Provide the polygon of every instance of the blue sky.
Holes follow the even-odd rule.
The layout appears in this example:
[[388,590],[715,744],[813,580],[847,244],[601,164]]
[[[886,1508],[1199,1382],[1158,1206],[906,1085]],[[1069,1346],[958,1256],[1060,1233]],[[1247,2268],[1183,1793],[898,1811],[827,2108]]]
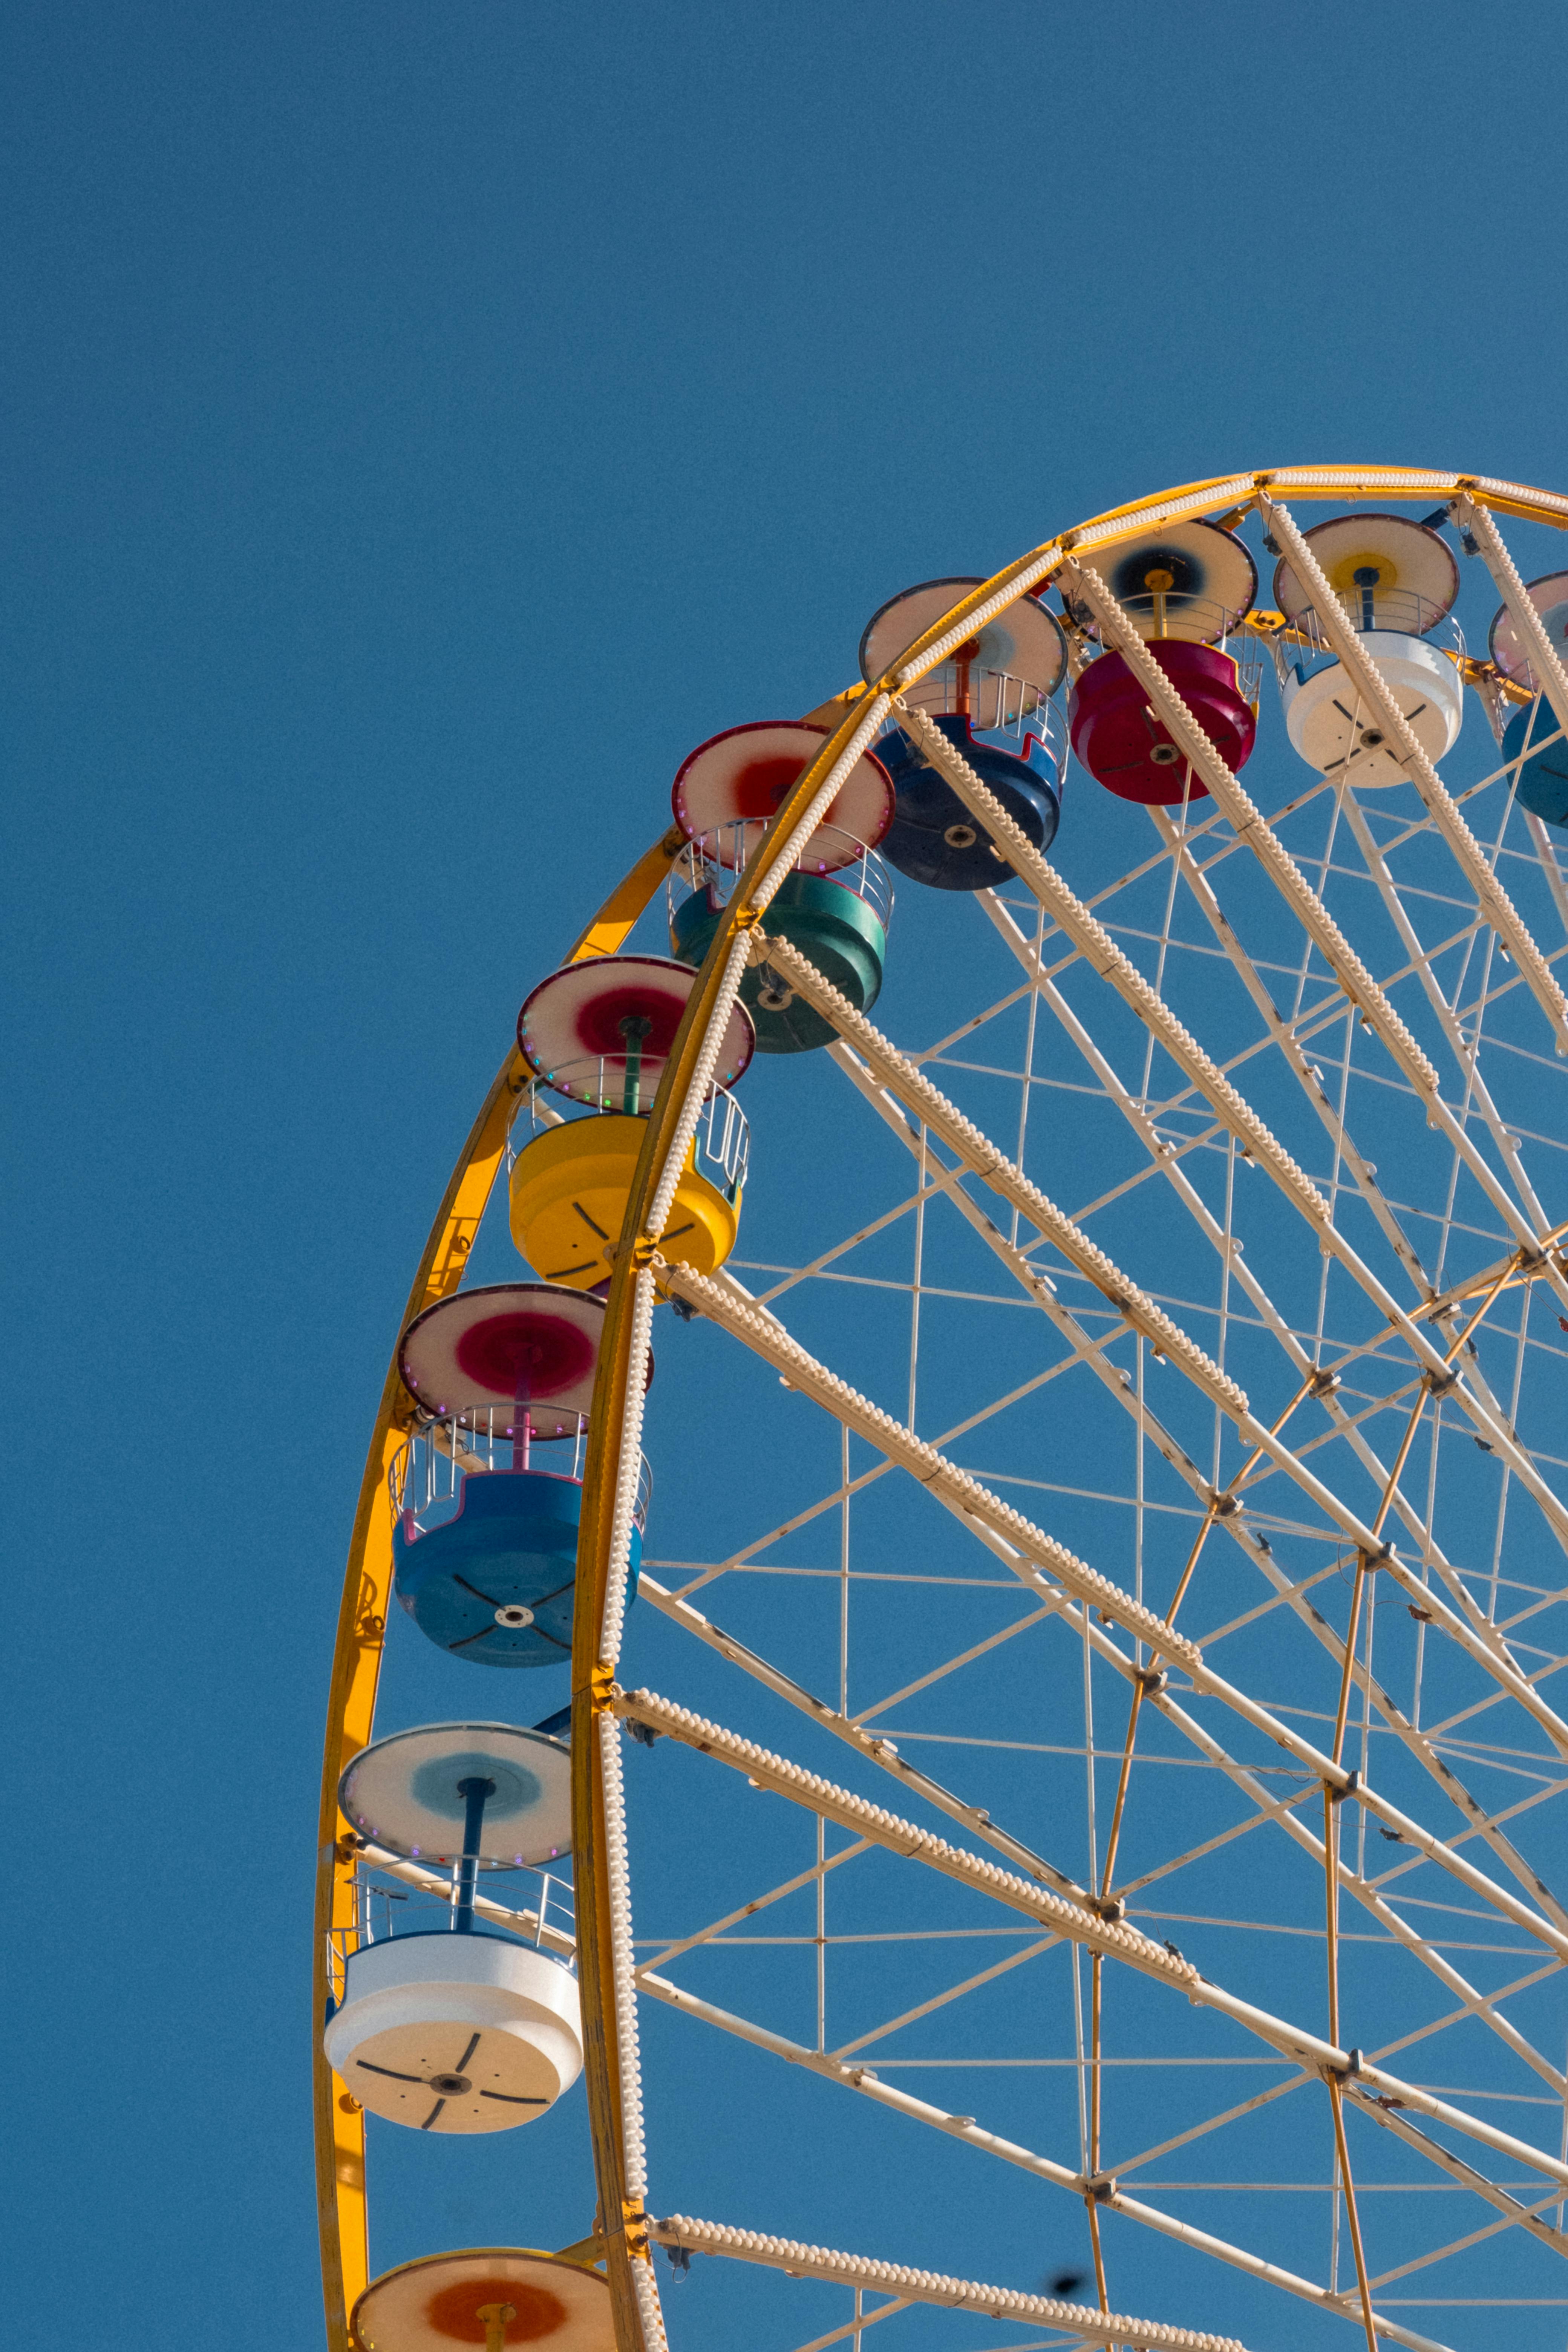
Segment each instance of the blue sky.
[[[342,1558],[374,1399],[425,1227],[522,995],[662,822],[679,759],[719,727],[805,709],[849,679],[864,619],[907,582],[991,567],[1103,505],[1228,467],[1349,457],[1456,467],[1567,488],[1561,11],[1539,6],[1058,7],[563,8],[498,0],[233,8],[18,4],[5,33],[5,482],[0,655],[9,817],[7,1104],[13,1398],[6,1619],[14,1847],[8,1937],[14,2081],[5,2210],[28,2345],[81,2326],[130,2352],[217,2329],[237,2352],[319,2340],[303,2011],[319,1737]],[[587,2226],[577,2187],[551,2185],[538,2234]],[[458,2189],[440,2192],[437,2240],[463,2235]]]

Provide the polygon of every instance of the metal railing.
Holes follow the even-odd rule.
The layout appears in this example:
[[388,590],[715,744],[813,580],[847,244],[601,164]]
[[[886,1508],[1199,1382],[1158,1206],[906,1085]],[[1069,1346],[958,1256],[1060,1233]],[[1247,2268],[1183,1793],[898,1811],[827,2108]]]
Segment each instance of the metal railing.
[[[787,870],[830,881],[864,899],[887,930],[895,899],[889,868],[878,853],[843,828],[821,824]],[[673,863],[667,883],[667,903],[673,922],[677,879],[689,883],[694,890],[708,888],[714,908],[722,908],[734,890],[740,874],[766,830],[766,821],[740,819],[714,828],[694,837]]]
[[[1227,656],[1236,666],[1237,691],[1256,715],[1258,708],[1265,669],[1265,652],[1263,645],[1255,637],[1245,632],[1215,642],[1204,637],[1179,638],[1173,632],[1169,639],[1146,639],[1145,642],[1183,642],[1203,645]],[[1086,662],[1079,673],[1080,677],[1094,666]]]
[[[1467,649],[1461,628],[1444,606],[1411,592],[1366,586],[1336,592],[1336,601],[1359,634],[1382,631],[1426,638],[1441,651],[1458,660],[1466,657]],[[1334,656],[1315,608],[1309,606],[1288,619],[1289,627],[1295,632],[1310,657]]]
[[[1068,750],[1068,730],[1054,702],[1040,699],[1029,711],[998,725],[983,725],[979,718],[953,704],[939,705],[930,716],[965,716],[977,740],[1023,759],[1026,740],[1032,736],[1044,747],[1058,780],[1064,773]],[[896,719],[890,720],[872,750],[899,731]],[[912,703],[919,701],[915,689],[910,689],[905,698]]]
[[[433,1869],[415,1871],[412,1883],[403,1884],[381,1864],[362,1863],[354,1882],[355,1924],[330,1930],[325,1940],[326,1990],[335,2011],[345,1996],[348,1958],[357,1950],[402,1936],[457,1931],[459,1865],[454,1861],[448,1886]],[[499,1931],[543,1951],[575,1972],[570,1950],[576,1938],[572,1882],[552,1872],[517,1864],[479,1867],[475,1927],[480,1933]],[[488,1900],[516,1915],[515,1924],[486,1917],[483,1906]]]
[[[552,1094],[565,1096],[585,1116],[615,1114],[646,1117],[650,1113],[664,1067],[664,1057],[650,1062],[629,1052],[581,1059],[559,1065],[530,1084],[521,1099],[508,1145],[506,1165],[509,1175],[520,1149],[511,1138],[526,1111],[531,1139],[570,1124],[547,1098]],[[692,1143],[692,1165],[732,1202],[744,1183],[749,1160],[749,1127],[742,1110],[727,1087],[711,1087]]]
[[[1170,590],[1140,592],[1118,599],[1145,641],[1173,640],[1213,645],[1222,651],[1237,652],[1230,641],[1240,634],[1243,615],[1214,600]],[[1088,605],[1069,604],[1069,615],[1088,635],[1100,636],[1099,622]]]
[[1026,727],[1044,737],[1055,714],[1047,688],[1007,672],[982,667],[954,657],[901,690],[907,703],[933,716],[963,715],[976,730],[1021,737]]
[[[587,1416],[576,1415],[574,1432],[558,1438],[546,1437],[534,1428],[525,1404],[477,1404],[422,1422],[397,1453],[388,1469],[388,1491],[395,1517],[405,1518],[422,1534],[457,1516],[466,1475],[528,1470],[582,1484],[588,1429]],[[641,1456],[634,1514],[638,1531],[645,1530],[653,1484],[647,1456]],[[542,1460],[534,1449],[548,1448]]]

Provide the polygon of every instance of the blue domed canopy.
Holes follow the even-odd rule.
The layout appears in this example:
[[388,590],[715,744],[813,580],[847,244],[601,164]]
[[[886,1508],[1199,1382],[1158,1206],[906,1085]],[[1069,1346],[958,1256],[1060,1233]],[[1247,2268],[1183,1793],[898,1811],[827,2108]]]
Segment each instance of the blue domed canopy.
[[[1122,606],[1139,635],[1147,639],[1210,644],[1227,636],[1254,604],[1258,584],[1254,562],[1242,540],[1215,522],[1198,519],[1176,524],[1129,543],[1079,551],[1080,560],[1097,572]],[[1093,613],[1075,607],[1072,615],[1091,636],[1100,633]]]
[[362,1749],[341,1776],[338,1802],[345,1817],[366,1839],[402,1857],[445,1865],[463,1854],[468,1804],[461,1784],[476,1778],[493,1784],[484,1804],[480,1845],[474,1858],[481,1866],[538,1865],[571,1850],[570,1749],[566,1743],[533,1730],[494,1722],[459,1722],[420,1727],[391,1735]]

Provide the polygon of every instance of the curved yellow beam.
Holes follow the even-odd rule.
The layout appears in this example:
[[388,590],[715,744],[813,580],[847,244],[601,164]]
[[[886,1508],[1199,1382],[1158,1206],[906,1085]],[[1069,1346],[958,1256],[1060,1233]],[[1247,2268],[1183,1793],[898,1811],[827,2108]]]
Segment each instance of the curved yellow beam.
[[[313,2002],[320,2005],[326,1937],[353,1928],[355,1858],[341,1832],[335,1794],[342,1769],[371,1736],[392,1582],[393,1517],[385,1479],[406,1428],[410,1403],[398,1375],[395,1350],[384,1381],[361,1489],[339,1615],[328,1709],[320,1811],[313,1948]],[[347,2313],[369,2277],[363,2113],[326,2062],[318,2024],[313,2051],[317,2193],[329,2352],[347,2352]],[[398,1330],[416,1313],[458,1286],[503,1156],[509,1129],[529,1074],[515,1045],[502,1062],[458,1161],[430,1232]],[[583,961],[617,949],[658,889],[685,838],[673,829],[644,854],[579,938],[567,961]]]
[[[724,912],[680,1024],[647,1126],[612,1280],[596,1386],[582,1513],[572,1685],[584,1715],[601,1702],[594,1673],[608,1576],[610,1510],[621,1446],[630,1318],[632,1243],[642,1231],[696,1063],[734,932],[753,920],[753,895],[778,861],[784,839],[853,732],[867,689],[858,682],[813,716],[839,721],[784,804]],[[975,589],[910,647],[879,687],[907,685],[942,658],[942,643],[993,596],[1045,580],[1069,550],[1114,546],[1160,523],[1247,507],[1261,488],[1307,503],[1364,495],[1400,499],[1469,497],[1496,510],[1568,529],[1568,498],[1476,475],[1366,465],[1271,469],[1204,478],[1111,509],[1044,543]],[[320,1816],[313,1985],[318,1993],[326,1935],[353,1925],[353,1858],[340,1843],[335,1790],[342,1769],[371,1734],[391,1579],[392,1521],[384,1475],[403,1433],[404,1396],[394,1360],[384,1387],[351,1542],[332,1668]],[[573,1741],[578,1930],[589,2113],[619,2352],[644,2352],[629,2264],[646,2250],[646,2233],[625,2195],[597,1743],[584,1737]],[[347,2352],[347,2311],[368,2278],[363,2115],[327,2064],[314,2033],[317,2185],[329,2352]],[[459,1158],[420,1263],[404,1320],[457,1286],[501,1159],[515,1102],[527,1080],[515,1048],[502,1064]],[[684,843],[673,829],[645,853],[575,942],[569,961],[615,951],[643,912]]]

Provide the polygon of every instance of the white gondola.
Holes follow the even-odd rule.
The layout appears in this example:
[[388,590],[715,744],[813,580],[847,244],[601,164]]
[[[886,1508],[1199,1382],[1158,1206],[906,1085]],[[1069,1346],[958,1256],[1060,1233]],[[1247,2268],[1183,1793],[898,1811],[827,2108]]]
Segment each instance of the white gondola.
[[520,1941],[483,1932],[464,1935],[438,1932],[397,1935],[363,1947],[349,1958],[345,2000],[327,2028],[325,2044],[330,2063],[363,2106],[388,2120],[438,2133],[475,2134],[511,2128],[537,2118],[575,2081],[583,2062],[577,1981],[560,1962]]
[[[1458,737],[1463,715],[1463,640],[1449,615],[1458,590],[1458,569],[1451,550],[1434,529],[1396,515],[1359,514],[1335,518],[1305,534],[1341,607],[1378,667],[1423,750],[1434,762],[1446,755]],[[1298,639],[1294,650],[1281,646],[1280,683],[1288,733],[1300,756],[1321,772],[1344,775],[1357,785],[1392,785],[1405,777],[1397,749],[1388,743],[1382,714],[1365,707],[1330,645],[1307,590],[1285,558],[1275,572],[1274,599]]]
[[327,2058],[353,2097],[373,2114],[424,2131],[469,2135],[515,2127],[545,2113],[582,2071],[583,2047],[578,1987],[568,1965],[541,1946],[549,1923],[549,1877],[539,1880],[537,1942],[475,1925],[475,1886],[481,1869],[529,1870],[564,1853],[570,1842],[569,1748],[545,1733],[495,1724],[454,1724],[399,1733],[362,1751],[342,1777],[339,1804],[363,1842],[386,1854],[453,1872],[445,1925],[374,1938],[366,1918],[339,1976],[341,1990],[323,2034]]

